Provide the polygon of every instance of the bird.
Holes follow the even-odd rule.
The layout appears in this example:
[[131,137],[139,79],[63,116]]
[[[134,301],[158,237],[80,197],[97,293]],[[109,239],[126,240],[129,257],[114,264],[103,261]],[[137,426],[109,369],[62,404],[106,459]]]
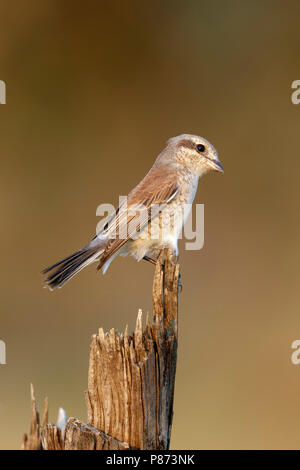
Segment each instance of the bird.
[[138,261],[143,259],[155,265],[161,249],[168,248],[178,255],[178,238],[196,194],[199,178],[210,171],[225,172],[219,159],[217,151],[209,141],[199,136],[190,134],[181,134],[168,140],[165,147],[156,159],[151,169],[135,188],[128,195],[126,199],[108,219],[100,231],[86,246],[42,271],[45,276],[44,285],[50,289],[60,288],[84,268],[94,262],[98,262],[97,270],[101,269],[105,273],[113,259],[118,255],[123,256],[131,255]]

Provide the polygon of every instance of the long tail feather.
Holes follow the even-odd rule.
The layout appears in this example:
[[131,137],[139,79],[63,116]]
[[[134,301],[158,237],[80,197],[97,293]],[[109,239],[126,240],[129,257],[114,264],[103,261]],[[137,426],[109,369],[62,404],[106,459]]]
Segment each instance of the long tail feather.
[[59,288],[61,287],[74,276],[85,267],[90,264],[97,260],[104,250],[101,247],[91,244],[67,257],[51,266],[43,270],[43,274],[50,273],[44,282],[50,289]]

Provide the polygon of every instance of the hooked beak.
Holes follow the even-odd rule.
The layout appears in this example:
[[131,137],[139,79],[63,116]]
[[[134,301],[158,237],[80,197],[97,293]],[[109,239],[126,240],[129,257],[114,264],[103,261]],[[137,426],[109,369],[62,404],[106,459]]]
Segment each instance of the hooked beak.
[[216,171],[223,173],[224,173],[224,169],[220,161],[218,160],[216,160],[208,159],[207,162],[210,167]]

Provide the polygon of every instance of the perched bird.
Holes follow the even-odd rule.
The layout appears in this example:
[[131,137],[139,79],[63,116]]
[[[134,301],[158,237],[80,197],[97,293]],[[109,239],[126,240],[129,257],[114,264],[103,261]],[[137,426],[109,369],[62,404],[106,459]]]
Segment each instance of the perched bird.
[[195,135],[183,134],[168,140],[167,145],[157,158],[151,169],[138,185],[129,193],[126,203],[122,203],[115,212],[108,220],[103,228],[90,243],[78,251],[44,270],[44,274],[48,274],[44,283],[51,289],[62,286],[85,267],[98,260],[98,269],[102,268],[104,273],[113,259],[118,255],[125,256],[130,254],[139,261],[143,259],[154,263],[161,249],[170,248],[177,253],[177,244],[179,235],[188,214],[184,209],[186,205],[189,209],[196,193],[199,177],[211,170],[220,172],[224,171],[216,150],[206,139]]

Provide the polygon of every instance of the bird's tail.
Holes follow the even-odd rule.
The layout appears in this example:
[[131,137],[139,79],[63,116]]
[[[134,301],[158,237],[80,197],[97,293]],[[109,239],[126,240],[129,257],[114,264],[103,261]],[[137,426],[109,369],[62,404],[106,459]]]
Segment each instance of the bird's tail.
[[57,287],[60,288],[68,281],[85,267],[97,260],[101,255],[105,249],[98,245],[92,242],[80,250],[67,257],[42,271],[43,274],[48,274],[44,282],[51,290]]

